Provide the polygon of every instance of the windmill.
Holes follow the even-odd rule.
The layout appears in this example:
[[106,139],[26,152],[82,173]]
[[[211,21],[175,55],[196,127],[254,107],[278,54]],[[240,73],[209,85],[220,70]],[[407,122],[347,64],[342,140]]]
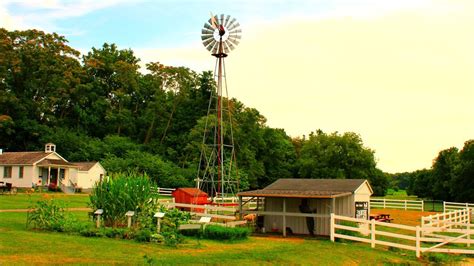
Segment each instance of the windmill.
[[238,189],[238,182],[232,126],[231,112],[229,104],[224,60],[233,49],[238,45],[241,38],[241,32],[240,25],[235,19],[228,15],[213,16],[211,13],[211,18],[204,24],[201,37],[203,44],[211,53],[216,59],[216,63],[214,71],[214,77],[217,82],[217,88],[216,93],[211,94],[206,120],[204,132],[201,146],[200,161],[197,173],[196,184],[197,188],[205,191],[212,200],[213,203],[223,203],[225,198],[230,197],[234,197]]

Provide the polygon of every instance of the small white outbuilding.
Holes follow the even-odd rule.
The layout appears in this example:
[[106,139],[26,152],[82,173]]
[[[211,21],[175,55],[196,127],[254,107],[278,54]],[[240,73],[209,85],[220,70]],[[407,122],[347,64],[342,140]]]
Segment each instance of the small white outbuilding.
[[[368,181],[364,179],[279,179],[263,189],[238,193],[239,198],[240,210],[243,215],[253,213],[260,217],[258,220],[264,232],[282,232],[285,236],[287,231],[297,234],[309,234],[306,217],[314,217],[315,229],[315,235],[329,236],[330,232],[330,213],[346,216],[365,219],[369,219],[370,213],[370,197],[373,191]],[[262,202],[262,197],[264,203],[255,210],[245,210],[244,205],[252,199]],[[302,206],[304,203],[309,212],[302,212]]]

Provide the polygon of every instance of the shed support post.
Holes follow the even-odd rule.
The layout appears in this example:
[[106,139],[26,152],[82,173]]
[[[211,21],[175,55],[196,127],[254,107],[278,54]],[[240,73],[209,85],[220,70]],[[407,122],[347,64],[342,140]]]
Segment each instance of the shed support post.
[[243,201],[242,196],[239,196],[239,220],[242,220],[243,214],[243,209],[242,205]]
[[336,213],[335,208],[335,198],[332,198],[331,201],[331,213],[337,214]]
[[283,236],[286,237],[286,198],[283,198]]

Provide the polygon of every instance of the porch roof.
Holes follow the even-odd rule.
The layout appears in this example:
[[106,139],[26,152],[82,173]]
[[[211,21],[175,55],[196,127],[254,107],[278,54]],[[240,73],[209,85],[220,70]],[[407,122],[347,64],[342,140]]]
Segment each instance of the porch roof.
[[73,164],[62,160],[56,159],[45,159],[36,165],[41,166],[60,166],[70,168],[79,168],[79,166]]

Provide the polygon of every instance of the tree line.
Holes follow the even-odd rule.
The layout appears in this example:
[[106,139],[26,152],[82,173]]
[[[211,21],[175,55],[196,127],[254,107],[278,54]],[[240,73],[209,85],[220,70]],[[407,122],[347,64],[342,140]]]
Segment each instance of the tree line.
[[462,202],[474,202],[474,140],[467,140],[461,150],[455,147],[453,147],[440,151],[434,160],[431,168],[419,170],[412,172],[398,173],[392,175],[393,181],[392,185],[397,188],[406,189],[408,194],[416,195],[420,197],[438,200]]
[[[146,63],[147,74],[140,72],[139,60],[131,49],[120,49],[114,44],[105,43],[101,48],[93,48],[84,55],[69,45],[66,38],[55,33],[46,33],[37,30],[15,31],[0,29],[0,147],[7,151],[24,151],[41,150],[45,142],[54,142],[57,146],[57,151],[70,161],[100,161],[109,172],[116,172],[134,170],[147,173],[159,185],[165,187],[193,186],[199,162],[199,149],[202,139],[210,95],[217,90],[213,74],[207,71],[199,73],[184,67],[166,66],[158,62]],[[290,138],[283,129],[272,128],[266,125],[266,119],[257,109],[246,106],[236,99],[227,99],[233,116],[233,126],[241,189],[261,188],[280,178],[356,178],[369,179],[377,195],[383,195],[389,185],[389,176],[377,168],[373,150],[364,146],[361,137],[355,133],[327,133],[317,130],[306,137]]]

